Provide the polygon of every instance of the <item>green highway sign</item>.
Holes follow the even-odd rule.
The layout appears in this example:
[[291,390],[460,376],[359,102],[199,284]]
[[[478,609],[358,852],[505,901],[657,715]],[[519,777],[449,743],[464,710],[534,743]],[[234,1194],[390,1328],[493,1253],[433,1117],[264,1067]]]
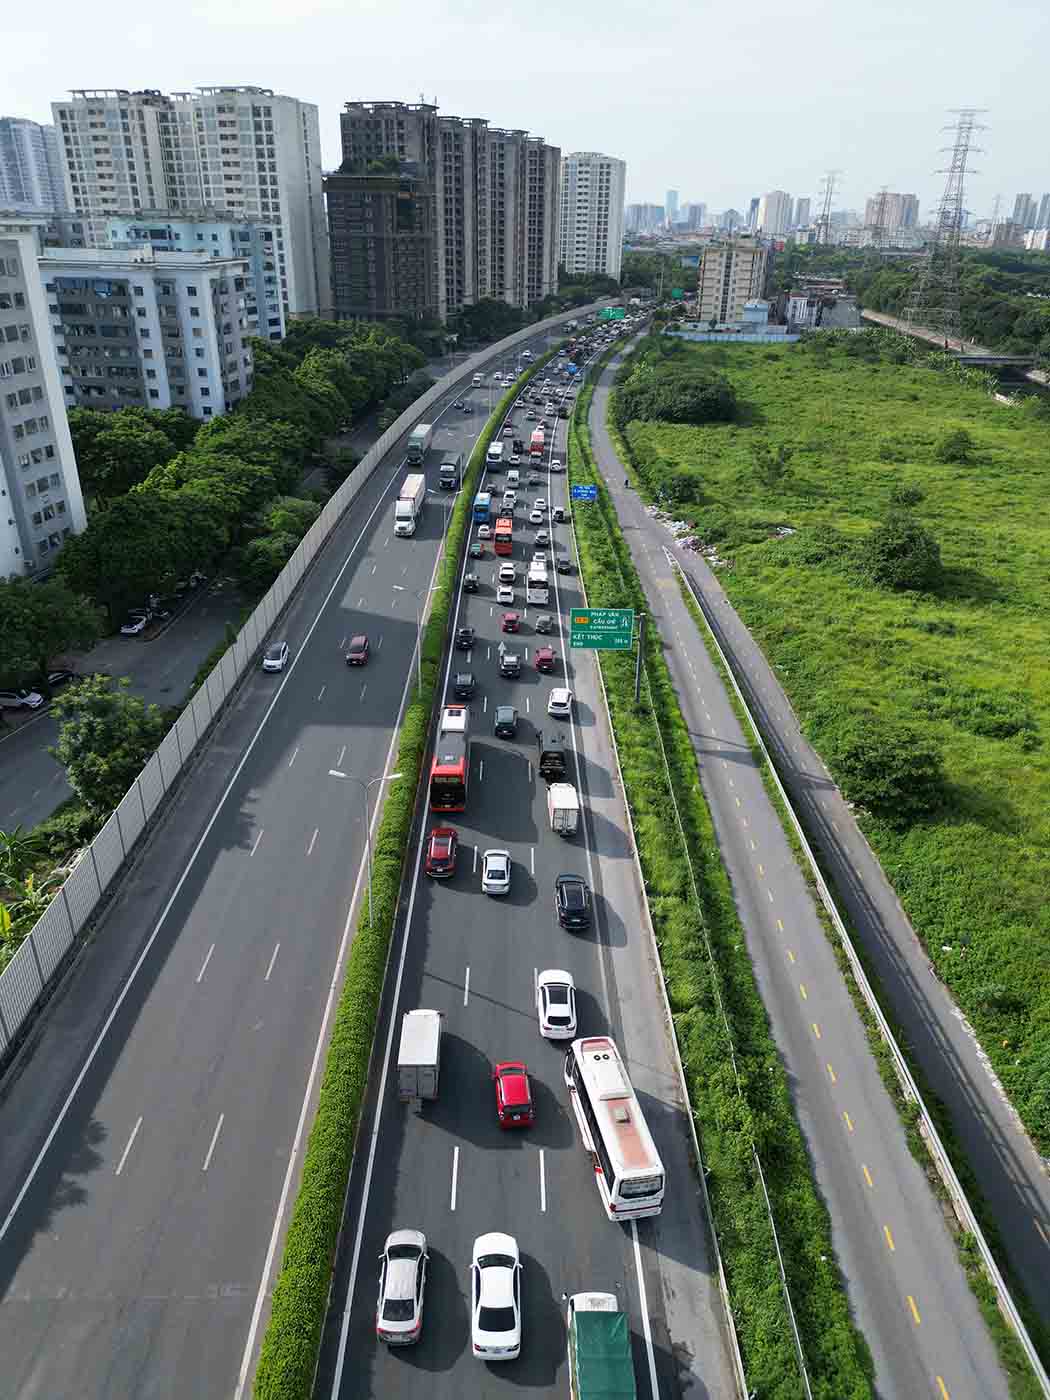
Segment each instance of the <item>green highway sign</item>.
[[635,613],[633,609],[582,608],[572,611],[570,617],[570,648],[602,649],[618,651],[630,651],[633,643]]
[[626,315],[625,309],[621,307],[607,307],[601,309],[598,314],[598,319],[604,321],[624,319]]
[[684,298],[684,288],[671,288],[671,299],[680,300]]

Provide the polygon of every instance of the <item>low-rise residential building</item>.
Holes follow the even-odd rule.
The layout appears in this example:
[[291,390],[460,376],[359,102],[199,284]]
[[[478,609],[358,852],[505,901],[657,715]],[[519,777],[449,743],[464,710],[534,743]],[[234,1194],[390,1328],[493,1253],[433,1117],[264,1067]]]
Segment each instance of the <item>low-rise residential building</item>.
[[248,302],[254,286],[249,258],[212,257],[207,251],[163,252],[146,243],[131,248],[45,249],[39,263],[67,405],[111,410],[134,405],[150,408],[179,407],[198,420],[221,416],[248,393],[253,380]]
[[87,520],[66,414],[65,397],[52,342],[48,302],[38,267],[46,218],[0,213],[0,491],[0,577],[44,574],[51,568],[65,538],[83,529]]

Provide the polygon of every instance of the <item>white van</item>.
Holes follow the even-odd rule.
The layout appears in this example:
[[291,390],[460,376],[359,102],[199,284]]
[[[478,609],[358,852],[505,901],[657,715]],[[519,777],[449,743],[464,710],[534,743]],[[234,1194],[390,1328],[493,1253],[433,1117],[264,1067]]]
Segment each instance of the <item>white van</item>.
[[507,480],[506,485],[507,489],[518,489],[520,482],[520,474],[518,468],[510,468],[507,473]]

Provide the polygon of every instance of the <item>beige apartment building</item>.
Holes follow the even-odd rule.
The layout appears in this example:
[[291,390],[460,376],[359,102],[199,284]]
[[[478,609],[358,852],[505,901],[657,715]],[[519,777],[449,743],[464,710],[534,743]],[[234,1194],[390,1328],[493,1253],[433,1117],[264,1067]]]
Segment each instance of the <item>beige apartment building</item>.
[[762,242],[752,237],[742,236],[709,244],[703,251],[698,278],[699,321],[723,323],[742,320],[745,303],[763,296],[766,281],[768,252]]

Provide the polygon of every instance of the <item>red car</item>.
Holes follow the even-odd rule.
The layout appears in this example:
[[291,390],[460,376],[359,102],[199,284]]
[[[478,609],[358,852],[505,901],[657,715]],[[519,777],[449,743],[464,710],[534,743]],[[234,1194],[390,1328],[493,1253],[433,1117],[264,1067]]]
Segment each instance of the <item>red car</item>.
[[360,634],[351,638],[350,644],[345,658],[347,666],[367,664],[370,653],[370,645],[368,635]]
[[556,660],[554,650],[549,646],[541,646],[535,649],[534,658],[535,667],[539,672],[550,673],[555,670]]
[[531,1126],[534,1122],[534,1111],[527,1068],[523,1062],[503,1062],[497,1064],[493,1073],[496,1089],[496,1101],[498,1120],[501,1128],[522,1127]]
[[519,614],[515,611],[509,611],[502,614],[501,625],[501,630],[506,633],[517,633],[519,630],[520,619]]
[[425,874],[435,878],[450,878],[455,872],[458,843],[458,835],[455,829],[448,827],[439,827],[432,830],[427,847],[425,861]]

